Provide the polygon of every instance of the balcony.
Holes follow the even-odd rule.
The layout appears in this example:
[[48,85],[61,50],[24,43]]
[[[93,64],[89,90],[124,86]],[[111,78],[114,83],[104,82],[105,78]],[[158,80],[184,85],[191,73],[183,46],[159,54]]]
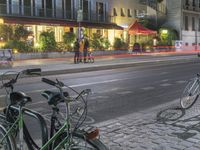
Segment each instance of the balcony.
[[3,4],[0,4],[0,14],[7,14],[7,5]]
[[[69,11],[64,11],[61,9],[57,9],[55,10],[47,8],[42,8],[26,6],[14,5],[10,5],[10,6],[3,4],[1,4],[0,7],[0,15],[4,16],[19,17],[39,18],[65,19],[76,21],[76,10],[73,11],[75,12]],[[89,12],[89,9],[88,12],[84,12],[83,15],[83,21],[99,22],[106,23],[110,23],[111,21],[112,20],[108,17],[107,16],[109,15],[101,14],[97,15],[96,12]],[[74,14],[74,16],[72,19],[72,14]]]

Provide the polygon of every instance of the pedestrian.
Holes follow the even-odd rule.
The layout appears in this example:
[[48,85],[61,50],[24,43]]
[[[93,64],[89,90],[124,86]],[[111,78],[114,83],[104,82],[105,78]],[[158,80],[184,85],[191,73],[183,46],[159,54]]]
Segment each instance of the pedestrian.
[[85,38],[84,43],[83,56],[84,54],[84,63],[87,63],[87,59],[88,53],[89,42],[87,38]]
[[136,42],[135,44],[134,42],[133,48],[133,52],[135,52],[137,54],[139,51],[141,54],[140,48],[140,44]]
[[80,49],[79,53],[80,57],[79,55],[80,61],[81,62],[82,62],[83,52],[84,46],[84,42],[83,38],[80,42],[80,46],[79,51]]
[[77,38],[74,44],[74,64],[80,63],[79,62],[80,52],[79,48],[80,50],[80,46],[79,41]]

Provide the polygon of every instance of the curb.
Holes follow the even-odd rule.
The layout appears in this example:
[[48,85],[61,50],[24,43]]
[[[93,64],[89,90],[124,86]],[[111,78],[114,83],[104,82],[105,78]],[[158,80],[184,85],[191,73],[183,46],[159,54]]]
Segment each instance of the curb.
[[123,68],[136,67],[144,65],[142,64],[155,65],[166,65],[166,63],[169,64],[178,64],[193,63],[198,62],[199,59],[197,58],[188,58],[186,59],[182,58],[177,60],[178,59],[161,60],[148,61],[136,62],[126,63],[110,64],[100,65],[88,67],[80,68],[71,69],[55,70],[44,71],[42,72],[42,76],[50,75],[65,74],[78,73],[82,72],[95,71],[105,70],[114,69]]

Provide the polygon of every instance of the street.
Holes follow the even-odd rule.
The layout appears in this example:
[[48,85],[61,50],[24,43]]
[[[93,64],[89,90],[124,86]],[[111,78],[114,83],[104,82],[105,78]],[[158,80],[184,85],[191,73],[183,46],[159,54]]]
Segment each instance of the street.
[[[62,81],[69,86],[73,87],[79,92],[84,89],[88,88],[92,89],[92,94],[89,98],[88,115],[94,118],[95,122],[99,122],[103,121],[142,110],[153,107],[160,104],[169,102],[179,98],[184,87],[187,81],[198,73],[199,65],[199,61],[191,62],[185,63],[172,64],[152,65],[145,64],[142,66],[125,68],[109,70],[97,71],[81,73],[62,75],[46,76],[46,77],[54,80],[57,78]],[[47,114],[51,111],[48,106],[46,100],[42,97],[40,93],[46,89],[50,89],[54,88],[41,82],[41,77],[36,77],[32,78],[26,78],[20,79],[15,88],[18,90],[23,91],[32,97],[33,101],[27,106],[37,111],[42,112],[42,114]]]
[[[88,115],[85,124],[96,125],[100,127],[103,139],[110,148],[114,150],[117,143],[126,139],[117,136],[126,134],[129,127],[125,127],[121,125],[120,117],[125,124],[130,124],[130,127],[135,129],[134,125],[149,119],[156,115],[160,111],[157,110],[149,114],[149,109],[153,109],[161,105],[168,105],[169,102],[177,101],[188,80],[191,78],[195,77],[199,70],[200,61],[196,57],[186,60],[165,61],[162,63],[158,62],[152,63],[144,63],[140,65],[135,65],[132,67],[128,67],[87,72],[56,75],[42,76],[54,80],[57,78],[69,86],[80,92],[84,89],[90,88],[93,91],[88,100]],[[45,90],[52,90],[56,91],[56,88],[41,82],[41,77],[32,77],[28,78],[23,78],[19,79],[15,87],[15,90],[24,92],[32,97],[32,102],[25,105],[29,108],[39,112],[43,115],[49,127],[51,113],[52,111],[45,98],[41,96],[41,92]],[[40,137],[41,135],[37,121],[28,117],[25,120],[29,130],[35,139],[38,139],[37,142],[40,146]],[[137,132],[138,136],[130,138],[128,145],[131,149],[143,145],[143,141],[141,144],[133,140],[139,140],[143,133]],[[1,110],[3,106],[5,91],[1,89]],[[153,133],[148,136],[155,137],[154,133],[161,132],[156,128],[160,127],[155,126],[156,131],[147,131]],[[61,112],[65,112],[65,104],[59,104]],[[69,91],[70,95],[75,96],[75,93],[66,88],[66,91]],[[128,131],[130,135],[134,136],[136,134]],[[147,115],[140,112],[145,112],[152,117],[145,116]],[[142,130],[146,130],[145,126],[141,126]],[[151,146],[158,147],[157,145],[150,144]],[[124,145],[119,146],[124,150]],[[161,110],[166,108],[161,106]],[[113,133],[113,129],[118,131]],[[152,142],[157,141],[153,139]],[[77,104],[73,104],[72,107]],[[130,142],[131,140],[135,142]],[[160,143],[158,143],[159,147]]]

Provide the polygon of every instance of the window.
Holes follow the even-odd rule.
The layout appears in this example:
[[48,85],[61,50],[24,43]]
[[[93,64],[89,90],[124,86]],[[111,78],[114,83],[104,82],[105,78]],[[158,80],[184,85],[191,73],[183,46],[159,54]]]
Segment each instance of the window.
[[186,0],[185,3],[185,5],[189,6],[189,0]]
[[188,16],[185,16],[185,30],[188,30]]
[[127,11],[127,15],[128,17],[132,17],[132,13],[131,9],[128,9]]
[[66,0],[65,6],[66,4],[65,9],[66,7],[66,18],[71,19],[71,7],[72,3],[71,5],[71,0]]
[[192,31],[195,31],[195,19],[196,18],[192,17]]
[[193,6],[194,8],[195,6],[195,1],[197,0],[193,0],[193,4],[192,2]]
[[198,29],[199,32],[200,30],[200,19],[199,17]]
[[117,12],[116,8],[113,8],[113,16],[117,16]]
[[84,20],[88,20],[89,18],[88,19],[89,9],[88,11],[89,4],[88,0],[84,0],[83,3],[83,18]]
[[6,0],[0,0],[0,4],[6,4]]
[[97,20],[99,21],[103,21],[104,19],[104,4],[100,2],[97,2],[96,4],[96,8]]
[[124,9],[125,8],[121,8],[121,16],[124,17],[125,16]]

